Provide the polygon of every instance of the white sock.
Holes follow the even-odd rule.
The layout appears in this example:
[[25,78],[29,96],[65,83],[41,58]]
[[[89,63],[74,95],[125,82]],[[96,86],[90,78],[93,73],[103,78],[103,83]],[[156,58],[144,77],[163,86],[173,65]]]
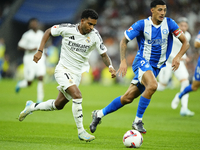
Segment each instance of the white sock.
[[42,102],[44,97],[43,84],[43,82],[42,81],[38,81],[37,90],[37,100],[38,102]]
[[[181,105],[182,105],[181,109],[183,110],[188,109],[188,102],[189,94],[188,93],[184,95],[181,99]],[[187,80],[185,80],[181,82],[181,91],[180,89],[181,93],[185,88],[186,87],[189,85],[189,81]]]
[[28,86],[28,81],[24,79],[25,80],[20,81],[18,84],[18,85],[20,88],[24,88]]
[[83,123],[83,119],[82,106],[82,98],[80,99],[73,99],[72,102],[72,111],[76,125],[77,126],[78,134],[84,131]]
[[163,91],[165,88],[165,86],[159,82],[158,81],[158,85],[157,90],[159,91]]
[[31,107],[32,110],[30,111],[35,111],[39,110],[44,111],[50,111],[57,110],[57,108],[55,106],[55,99],[50,99],[44,102],[38,103],[34,103]]
[[97,116],[98,118],[102,118],[104,116],[103,111],[102,109],[97,112]]
[[142,118],[140,118],[136,116],[134,122],[138,122],[140,119],[142,122]]

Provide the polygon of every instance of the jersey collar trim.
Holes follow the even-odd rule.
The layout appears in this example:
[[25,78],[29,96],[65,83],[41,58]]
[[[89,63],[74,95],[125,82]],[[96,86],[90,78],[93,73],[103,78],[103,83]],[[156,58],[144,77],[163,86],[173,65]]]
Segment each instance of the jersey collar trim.
[[[161,22],[161,24],[157,25],[154,24],[152,20],[152,18],[153,17],[149,16],[148,19],[152,25],[156,28],[159,28],[162,24],[163,22],[164,20]],[[163,18],[165,19],[167,18]]]

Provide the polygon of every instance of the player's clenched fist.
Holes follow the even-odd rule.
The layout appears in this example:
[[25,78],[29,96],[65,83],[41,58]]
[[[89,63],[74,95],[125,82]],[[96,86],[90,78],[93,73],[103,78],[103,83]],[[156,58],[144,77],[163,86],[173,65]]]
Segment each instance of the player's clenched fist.
[[33,61],[37,62],[36,63],[41,59],[42,55],[42,53],[38,51],[34,56]]

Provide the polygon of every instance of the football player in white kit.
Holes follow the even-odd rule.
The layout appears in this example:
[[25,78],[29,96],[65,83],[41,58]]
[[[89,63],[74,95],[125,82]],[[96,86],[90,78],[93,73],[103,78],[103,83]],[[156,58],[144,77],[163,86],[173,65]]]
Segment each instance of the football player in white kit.
[[[192,83],[186,87],[179,93],[176,94],[172,102],[173,102],[174,107],[178,107],[179,101],[182,100],[182,97],[190,92],[197,91],[197,90],[200,86],[200,55],[197,61],[197,64],[195,70]],[[197,35],[194,43],[194,47],[196,48],[200,48],[200,29],[198,34],[199,35]]]
[[48,111],[57,110],[61,110],[72,98],[72,111],[76,124],[78,131],[78,136],[80,140],[91,141],[95,139],[95,137],[86,132],[83,126],[82,100],[82,96],[78,87],[80,83],[82,72],[89,72],[89,67],[88,59],[92,51],[95,49],[99,52],[105,64],[109,69],[112,78],[116,77],[116,72],[109,57],[106,53],[107,49],[104,45],[101,37],[98,32],[94,27],[97,23],[98,15],[93,9],[88,9],[83,12],[81,16],[81,20],[79,24],[71,24],[69,23],[65,24],[55,25],[53,27],[46,30],[41,42],[38,52],[34,56],[34,61],[39,64],[45,44],[50,36],[57,36],[61,35],[63,37],[60,58],[59,62],[55,70],[55,78],[59,85],[57,88],[59,91],[58,97],[55,99],[51,99],[41,103],[34,103],[31,101],[27,101],[25,109],[20,113],[19,117],[19,121],[23,121],[27,115],[35,111],[40,110]]
[[35,18],[33,18],[29,20],[29,30],[23,34],[18,44],[18,49],[24,51],[23,61],[24,65],[24,80],[18,82],[15,88],[15,90],[17,93],[19,92],[21,88],[23,88],[27,87],[31,85],[33,80],[34,80],[35,76],[38,78],[37,93],[37,102],[42,102],[44,97],[43,86],[43,78],[46,73],[45,58],[45,54],[42,58],[38,64],[32,61],[34,55],[39,46],[41,40],[44,34],[44,32],[38,29],[38,20]]
[[[181,83],[181,87],[180,92],[184,90],[184,88],[188,86],[189,84],[189,79],[188,81],[189,75],[189,74],[185,65],[185,60],[186,62],[188,58],[187,58],[186,54],[184,54],[181,61],[180,62],[180,66],[174,73],[171,68],[173,58],[176,56],[180,49],[182,45],[182,44],[177,38],[173,36],[173,44],[172,51],[166,63],[166,67],[162,68],[159,74],[159,78],[158,76],[159,81],[157,90],[159,91],[163,91],[166,87],[173,73],[180,82]],[[181,99],[181,106],[180,115],[185,116],[193,116],[194,114],[194,112],[190,111],[188,108],[188,100],[189,94],[185,94]],[[190,33],[186,30],[188,30],[188,22],[187,18],[183,17],[180,17],[177,21],[180,29],[184,32],[185,36],[186,37],[189,42],[191,38],[191,37]],[[178,105],[174,105],[174,103],[172,100],[171,107],[174,109],[176,109]]]

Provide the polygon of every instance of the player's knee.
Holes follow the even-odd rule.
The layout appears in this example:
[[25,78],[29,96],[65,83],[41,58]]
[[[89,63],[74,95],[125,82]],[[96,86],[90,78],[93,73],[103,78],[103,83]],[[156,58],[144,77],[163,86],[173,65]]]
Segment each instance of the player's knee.
[[43,76],[39,76],[38,79],[39,81],[43,81]]
[[195,91],[198,89],[198,86],[192,86],[192,90]]
[[28,81],[28,86],[31,86],[32,82],[33,81]]
[[147,90],[151,93],[153,94],[157,89],[158,85],[158,84],[159,83],[155,82],[150,84],[146,87],[146,91]]

